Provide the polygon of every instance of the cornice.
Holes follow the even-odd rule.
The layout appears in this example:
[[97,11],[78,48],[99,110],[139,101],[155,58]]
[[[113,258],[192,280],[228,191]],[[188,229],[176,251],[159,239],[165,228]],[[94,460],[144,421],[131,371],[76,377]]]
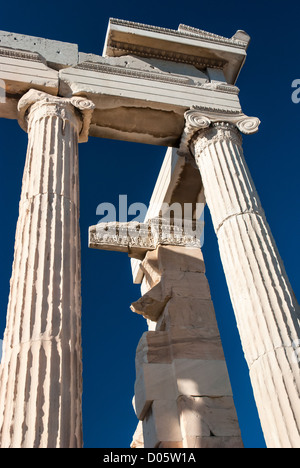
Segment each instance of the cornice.
[[201,70],[207,68],[218,68],[223,70],[226,80],[230,84],[235,84],[236,80],[245,60],[246,52],[250,38],[244,31],[237,31],[232,38],[227,38],[198,29],[182,25],[176,30],[127,21],[114,19],[110,19],[104,47],[103,55],[111,57],[119,57],[123,55],[136,55],[142,57],[148,57],[180,63],[184,63],[192,65]]
[[220,59],[215,59],[204,57],[187,54],[176,51],[176,52],[169,50],[163,50],[156,48],[148,47],[135,44],[130,44],[125,42],[117,41],[110,39],[107,44],[110,49],[115,51],[117,56],[118,54],[127,55],[135,55],[143,57],[153,58],[161,60],[166,60],[175,62],[180,63],[184,63],[192,65],[199,69],[214,68],[223,69],[227,61]]
[[233,85],[221,82],[216,82],[212,83],[208,82],[201,82],[201,79],[190,77],[182,77],[179,75],[171,75],[167,73],[155,71],[148,71],[135,69],[131,69],[126,67],[94,62],[90,61],[79,63],[75,68],[89,71],[93,71],[106,74],[110,74],[129,77],[139,79],[169,83],[182,86],[194,88],[196,86],[207,90],[224,92],[224,93],[237,95],[239,92],[239,88]]
[[228,46],[237,47],[244,49],[248,46],[248,42],[237,39],[233,37],[229,38],[211,33],[207,32],[206,31],[181,24],[177,30],[155,26],[148,25],[146,24],[113,18],[110,18],[110,23],[115,25],[134,28],[137,29],[178,37],[193,37],[193,39],[201,41],[213,42],[226,45]]
[[140,71],[136,69],[129,69],[124,67],[92,62],[87,61],[79,64],[74,68],[78,69],[89,70],[102,73],[118,75],[122,76],[126,76],[134,78],[150,80],[176,84],[183,85],[185,86],[190,84],[191,79],[178,76],[171,76],[164,73],[155,72],[147,71]]

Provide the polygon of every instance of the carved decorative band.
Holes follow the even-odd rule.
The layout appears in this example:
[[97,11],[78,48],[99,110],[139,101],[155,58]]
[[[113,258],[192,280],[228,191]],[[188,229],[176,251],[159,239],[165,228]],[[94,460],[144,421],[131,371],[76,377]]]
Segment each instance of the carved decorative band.
[[158,81],[180,85],[188,86],[190,83],[190,78],[183,78],[175,76],[170,76],[165,73],[160,72],[148,72],[137,70],[128,69],[124,67],[91,62],[85,62],[76,66],[77,69],[89,70],[102,73],[117,75],[122,76],[127,76],[131,78],[144,79]]
[[76,112],[74,107],[72,106],[70,102],[68,103],[50,101],[38,101],[31,105],[27,110],[24,117],[24,123],[26,123],[26,130],[29,134],[34,123],[34,122],[50,117],[55,117],[64,121],[68,121],[73,124],[76,129],[78,134],[82,128],[82,120],[80,114]]
[[21,50],[17,50],[4,47],[0,47],[0,56],[23,60],[39,62],[44,62],[42,63],[46,64],[46,60],[38,53],[34,52],[29,52]]
[[175,30],[167,28],[152,26],[146,24],[133,22],[114,18],[110,18],[110,24],[128,27],[162,34],[171,35],[178,37],[189,37],[192,35],[194,40],[213,42],[223,44],[227,46],[238,47],[245,49],[247,46],[247,42],[234,38],[236,37],[228,38],[222,36],[214,34],[208,32],[184,25],[180,25],[178,30]]
[[171,224],[169,220],[154,218],[145,223],[130,222],[128,223],[112,222],[108,223],[100,223],[89,228],[89,247],[107,250],[116,250],[130,253],[131,257],[142,258],[146,251],[156,249],[158,245],[173,245],[197,248],[201,248],[201,237],[203,230],[203,222],[199,222],[184,220],[184,226],[181,219],[181,225]]
[[[133,69],[129,69],[123,66],[111,65],[98,62],[91,62],[87,61],[79,64],[74,68],[97,72],[104,74],[108,74],[128,77],[136,79],[155,81],[188,87],[195,88],[195,85],[210,91],[219,91],[228,94],[238,95],[239,91],[239,88],[235,86],[220,82],[212,83],[205,81],[205,78],[198,78],[193,79],[176,75],[171,75],[166,72],[158,71],[149,71]],[[200,68],[206,68],[203,64]]]
[[185,63],[193,65],[201,69],[206,69],[207,67],[214,68],[218,68],[223,69],[227,61],[220,59],[212,59],[205,57],[201,57],[174,51],[163,51],[160,49],[150,47],[135,45],[119,41],[117,42],[111,39],[108,44],[108,47],[114,50],[118,53],[122,55],[138,55],[138,56],[154,58],[164,60],[168,60],[180,63]]

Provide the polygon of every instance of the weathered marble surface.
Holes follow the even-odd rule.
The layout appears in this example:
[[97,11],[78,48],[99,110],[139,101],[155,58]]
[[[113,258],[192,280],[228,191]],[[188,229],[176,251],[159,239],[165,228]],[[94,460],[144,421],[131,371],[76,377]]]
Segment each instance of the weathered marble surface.
[[94,102],[95,106],[89,133],[93,136],[169,146],[178,146],[184,126],[184,112],[193,105],[202,105],[208,108],[215,107],[225,111],[241,111],[238,96],[239,90],[234,84],[245,58],[249,37],[246,33],[238,32],[231,38],[226,38],[182,25],[176,31],[125,21],[110,19],[103,55],[98,55],[79,52],[77,45],[4,31],[0,31],[0,79],[6,91],[5,102],[0,101],[0,117],[17,119],[17,103],[23,94],[31,88],[66,97],[77,95],[84,96]]
[[[198,447],[243,447],[226,365],[205,271],[203,257],[200,249],[174,246],[160,246],[155,250],[147,253],[142,265],[144,276],[142,284],[142,297],[131,306],[133,311],[144,315],[148,319],[149,331],[144,333],[138,345],[136,355],[136,376],[134,406],[138,418],[142,421],[144,446],[149,448],[158,447],[164,448],[179,447],[193,448]],[[140,425],[134,437],[132,446],[142,446]]]
[[[268,224],[243,154],[241,135],[232,120],[227,120],[226,114],[216,122],[212,124],[197,110],[188,112],[187,122],[193,115],[194,131],[197,127],[196,121],[201,123],[189,142],[201,175],[207,203],[218,239],[220,254],[239,331],[243,348],[248,365],[254,394],[266,442],[268,447],[300,447],[300,380],[299,363],[295,358],[293,342],[298,342],[300,335],[300,309],[290,284],[282,261]],[[258,121],[249,119],[245,133],[256,132]]]
[[28,131],[28,148],[24,172],[16,235],[13,269],[10,285],[10,293],[0,373],[0,448],[69,448],[82,446],[81,395],[82,389],[81,334],[81,286],[79,208],[78,139],[86,139],[84,120],[89,117],[94,104],[82,98],[58,98],[32,89],[19,101],[19,116],[22,127]]

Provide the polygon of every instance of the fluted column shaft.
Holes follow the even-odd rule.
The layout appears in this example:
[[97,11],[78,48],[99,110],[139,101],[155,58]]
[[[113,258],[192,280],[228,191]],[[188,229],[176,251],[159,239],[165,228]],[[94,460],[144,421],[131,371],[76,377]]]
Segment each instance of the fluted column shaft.
[[78,139],[84,125],[84,108],[89,106],[89,101],[54,97],[32,90],[23,97],[19,104],[21,124],[28,132],[28,144],[16,234],[15,249],[6,327],[4,338],[4,351],[1,366],[0,395],[0,447],[82,447],[81,398],[82,386],[81,337],[81,294],[78,157]]
[[220,254],[235,314],[243,348],[248,365],[255,398],[263,430],[268,447],[300,447],[300,388],[299,363],[295,353],[295,344],[300,336],[299,327],[299,307],[288,279],[243,155],[241,134],[233,124],[222,122],[216,122],[194,134],[190,146],[193,152],[202,177],[207,202],[218,239]]

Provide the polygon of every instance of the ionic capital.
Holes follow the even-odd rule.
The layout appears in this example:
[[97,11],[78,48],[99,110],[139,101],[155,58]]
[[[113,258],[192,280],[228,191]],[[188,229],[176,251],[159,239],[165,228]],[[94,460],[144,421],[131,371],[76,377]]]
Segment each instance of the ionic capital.
[[28,132],[30,129],[32,117],[33,118],[52,116],[56,116],[64,120],[75,120],[78,127],[79,142],[86,142],[88,139],[88,134],[93,110],[95,106],[93,102],[83,97],[78,96],[74,96],[70,98],[53,96],[41,91],[31,89],[21,98],[18,104],[18,121],[22,129]]
[[[179,154],[186,155],[190,150],[194,153],[191,143],[195,142],[197,136],[205,136],[207,129],[218,128],[223,130],[227,130],[227,135],[229,135],[229,130],[232,130],[232,136],[239,139],[239,132],[246,134],[257,133],[260,121],[257,117],[250,117],[239,111],[220,111],[208,110],[199,106],[194,106],[184,114],[185,118],[185,127],[183,132],[179,149]],[[214,132],[211,132],[213,137]]]

